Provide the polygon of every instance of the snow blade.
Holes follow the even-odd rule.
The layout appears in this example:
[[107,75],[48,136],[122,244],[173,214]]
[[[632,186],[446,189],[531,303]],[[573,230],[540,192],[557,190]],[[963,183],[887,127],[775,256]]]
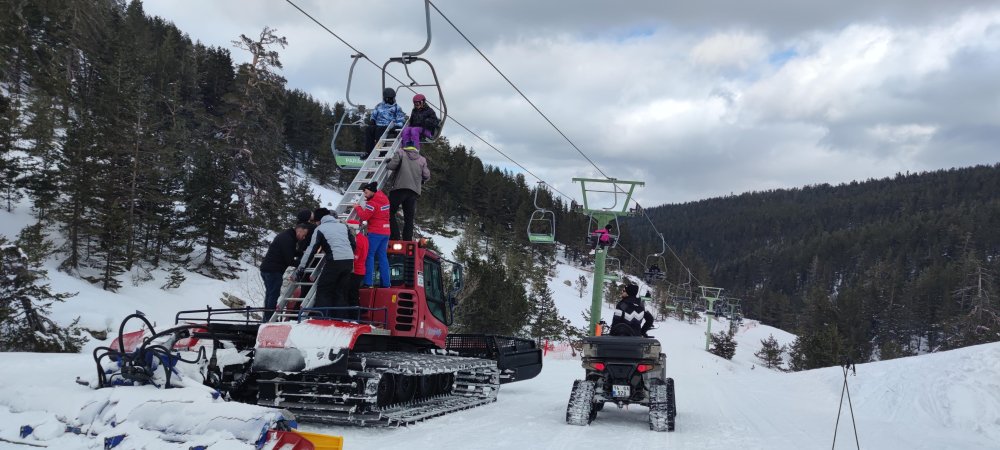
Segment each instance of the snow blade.
[[542,352],[533,340],[513,337],[479,334],[448,334],[446,348],[463,356],[495,360],[501,373],[501,384],[532,379],[542,371]]

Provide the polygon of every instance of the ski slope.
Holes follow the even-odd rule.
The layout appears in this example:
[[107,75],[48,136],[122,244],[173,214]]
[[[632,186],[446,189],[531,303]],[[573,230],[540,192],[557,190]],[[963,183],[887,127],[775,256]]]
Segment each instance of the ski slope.
[[[669,319],[652,331],[667,355],[667,374],[676,380],[678,414],[676,433],[654,433],[647,429],[645,408],[637,405],[621,411],[610,404],[588,428],[565,425],[565,407],[573,380],[584,375],[578,359],[562,351],[546,355],[544,371],[535,379],[502,386],[497,403],[441,417],[402,429],[363,429],[303,424],[302,429],[345,436],[345,448],[411,449],[416,448],[464,449],[574,449],[578,448],[771,449],[827,448],[831,444],[844,377],[840,367],[787,374],[762,368],[752,355],[770,333],[784,344],[794,339],[791,334],[747,320],[736,335],[738,345],[734,361],[727,361],[705,352],[704,321],[693,324]],[[119,448],[186,449],[195,444],[214,449],[249,449],[253,446],[227,430],[199,430],[192,434],[177,434],[175,430],[228,415],[248,417],[260,412],[245,405],[220,403],[198,389],[159,390],[149,387],[94,390],[74,383],[76,377],[89,377],[95,370],[89,350],[106,342],[91,341],[82,355],[0,353],[0,440],[17,441],[19,427],[30,424],[36,431],[25,441],[58,449],[103,449],[103,437],[125,430],[130,434]],[[996,449],[1000,440],[1000,342],[957,350],[857,366],[857,375],[848,377],[860,444],[867,449]],[[50,281],[55,291],[77,291],[80,295],[54,307],[53,317],[65,324],[78,315],[86,326],[98,329],[117,328],[120,319],[139,308],[165,328],[178,310],[222,306],[218,299],[223,291],[258,299],[252,291],[259,278],[252,266],[238,280],[220,281],[191,274],[181,288],[165,292],[158,288],[166,274],[154,272],[155,280],[136,286],[129,283],[116,295],[54,270],[57,260],[48,261]],[[580,311],[589,308],[590,286],[582,299],[570,283],[586,272],[561,263],[550,283],[558,309],[577,326],[584,326]],[[65,425],[96,403],[118,408],[126,423],[89,425],[98,436],[87,437],[64,433]],[[849,411],[845,403],[836,448],[855,448]],[[0,232],[13,238],[17,227],[28,223],[21,214],[0,213]],[[164,414],[129,416],[129,411],[154,403],[170,406]],[[0,441],[0,449],[27,449],[25,445]],[[454,248],[454,240],[438,239],[441,248]],[[712,330],[723,330],[727,325],[723,319]]]

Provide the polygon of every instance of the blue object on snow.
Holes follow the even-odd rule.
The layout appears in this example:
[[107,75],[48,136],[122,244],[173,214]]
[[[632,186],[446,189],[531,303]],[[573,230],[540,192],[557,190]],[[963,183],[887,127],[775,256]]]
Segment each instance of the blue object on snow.
[[32,434],[34,428],[29,425],[25,425],[20,427],[19,437],[23,439]]
[[220,392],[217,390],[216,390],[211,393],[213,399],[219,399],[221,396],[221,392]]
[[200,446],[195,446],[189,447],[189,450],[207,450],[207,448],[208,447],[199,445]]
[[262,449],[267,442],[268,436],[269,426],[264,426],[262,432],[259,438],[255,443],[255,449],[259,450]]
[[65,432],[68,433],[72,433],[78,435],[83,434],[82,429],[81,427],[67,426],[66,425]]
[[117,446],[125,439],[126,435],[122,434],[123,435],[118,435],[106,438],[105,437],[104,444],[104,449],[107,450],[113,449]]

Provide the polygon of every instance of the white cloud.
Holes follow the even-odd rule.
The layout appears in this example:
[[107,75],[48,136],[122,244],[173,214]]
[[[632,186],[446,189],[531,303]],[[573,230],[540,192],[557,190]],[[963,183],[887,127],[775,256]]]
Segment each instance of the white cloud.
[[[570,9],[557,2],[506,1],[474,3],[440,1],[438,6],[584,151],[611,176],[647,180],[638,197],[645,205],[692,200],[734,192],[888,176],[900,171],[916,171],[998,161],[995,149],[1000,127],[1000,8],[993,2],[974,0],[886,0],[874,8],[869,1],[801,2],[779,8],[745,2],[635,2],[625,7],[611,2],[578,2]],[[434,40],[426,56],[434,63],[443,82],[451,114],[566,194],[579,195],[569,180],[573,177],[599,174],[437,16],[433,16]],[[351,51],[285,3],[259,0],[202,2],[146,0],[147,11],[165,15],[194,38],[223,47],[240,33],[255,33],[266,24],[289,36],[289,48],[281,53],[289,86],[306,90],[324,101],[342,100]],[[416,4],[392,2],[325,2],[301,0],[301,6],[378,62],[423,44],[422,12]],[[372,105],[380,88],[380,73],[371,66],[358,68],[352,98]],[[512,165],[452,123],[445,131],[452,142],[471,146],[488,162]]]
[[752,64],[758,64],[765,59],[769,44],[763,35],[739,31],[713,34],[695,45],[690,52],[692,62],[697,65],[723,69],[732,68],[743,70],[749,69]]

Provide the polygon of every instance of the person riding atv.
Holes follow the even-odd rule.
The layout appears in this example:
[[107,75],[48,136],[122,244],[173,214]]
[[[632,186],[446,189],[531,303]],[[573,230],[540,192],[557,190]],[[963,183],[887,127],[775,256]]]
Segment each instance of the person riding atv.
[[639,336],[648,337],[647,333],[653,326],[654,317],[650,312],[646,311],[645,306],[638,296],[639,286],[632,284],[628,284],[622,292],[622,298],[616,306],[610,332],[611,336]]
[[674,394],[674,379],[666,377],[666,356],[662,353],[660,342],[645,335],[653,323],[653,316],[645,310],[644,306],[637,296],[638,286],[630,285],[625,288],[622,300],[618,303],[609,335],[584,337],[582,363],[585,370],[585,379],[574,381],[567,409],[566,422],[573,425],[589,425],[608,402],[622,408],[632,403],[649,407],[648,418],[649,429],[657,431],[673,431],[676,413]]

